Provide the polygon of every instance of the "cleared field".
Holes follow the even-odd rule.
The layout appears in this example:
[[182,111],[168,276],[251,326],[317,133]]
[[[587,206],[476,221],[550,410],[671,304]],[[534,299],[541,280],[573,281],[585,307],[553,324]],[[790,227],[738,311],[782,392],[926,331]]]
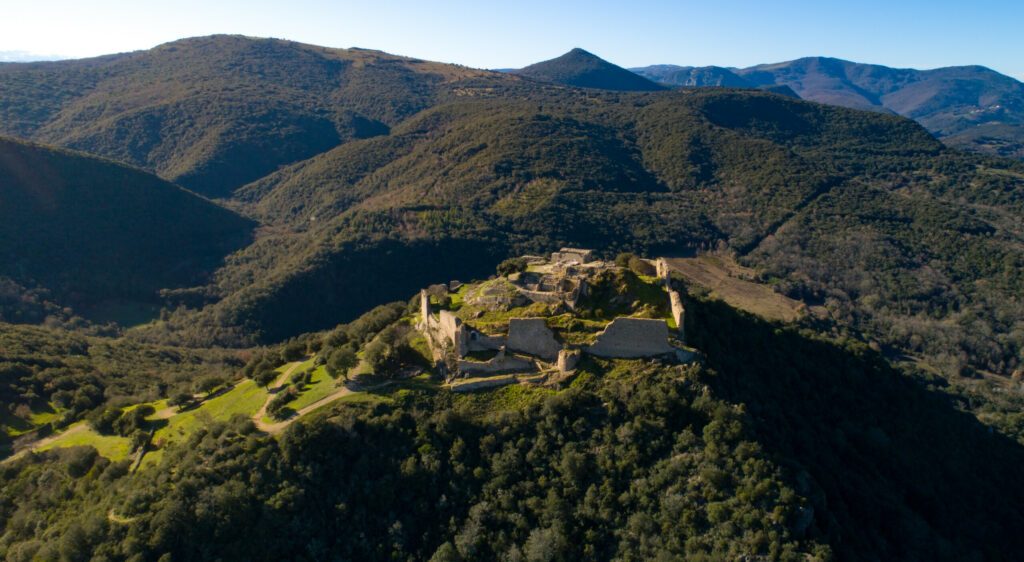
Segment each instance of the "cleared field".
[[126,437],[101,435],[96,432],[84,422],[77,422],[62,433],[51,438],[44,440],[37,450],[45,450],[78,446],[92,446],[103,456],[114,461],[121,460],[127,457],[130,452],[130,440]]
[[700,256],[692,258],[667,258],[666,261],[671,269],[679,273],[690,282],[709,289],[712,297],[720,299],[734,307],[757,315],[769,320],[791,322],[803,316],[805,307],[802,303],[775,292],[768,286],[744,279],[753,277],[754,272],[737,264],[729,259],[717,256]]
[[322,399],[338,390],[337,381],[328,375],[325,366],[319,366],[313,372],[311,381],[297,398],[288,405],[293,409],[299,410]]
[[236,414],[248,417],[257,412],[266,400],[267,391],[249,379],[240,382],[231,390],[207,401],[197,408],[175,415],[168,419],[167,425],[156,432],[153,439],[154,443],[174,441],[179,441],[185,438],[198,428],[213,421],[226,421]]

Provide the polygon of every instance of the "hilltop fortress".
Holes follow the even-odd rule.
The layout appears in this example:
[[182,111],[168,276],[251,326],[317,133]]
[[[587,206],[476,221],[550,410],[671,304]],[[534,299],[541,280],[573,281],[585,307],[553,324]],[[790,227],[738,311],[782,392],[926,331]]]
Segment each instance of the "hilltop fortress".
[[[477,284],[464,284],[454,281],[447,285],[435,285],[421,290],[418,328],[425,336],[439,370],[456,391],[515,382],[523,377],[537,378],[570,374],[584,353],[605,358],[667,358],[686,361],[692,354],[682,348],[683,299],[668,283],[668,268],[659,260],[655,269],[658,277],[644,278],[610,262],[597,260],[590,249],[563,248],[549,257],[524,256],[525,270]],[[609,312],[618,308],[623,314]]]

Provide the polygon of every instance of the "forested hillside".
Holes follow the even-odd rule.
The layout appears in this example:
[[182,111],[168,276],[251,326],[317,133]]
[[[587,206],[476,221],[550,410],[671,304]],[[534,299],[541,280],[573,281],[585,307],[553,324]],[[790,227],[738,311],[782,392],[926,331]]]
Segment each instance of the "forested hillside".
[[366,298],[399,299],[431,279],[470,278],[488,271],[499,258],[518,253],[546,251],[564,244],[654,255],[675,255],[719,246],[731,250],[784,293],[810,304],[824,304],[836,326],[861,332],[866,339],[922,357],[947,374],[977,368],[1008,375],[1021,365],[1020,305],[1022,242],[1019,218],[1024,206],[1024,172],[1019,165],[949,151],[913,122],[896,117],[810,104],[754,91],[703,90],[654,94],[542,92],[520,101],[497,99],[461,102],[432,108],[395,127],[389,136],[355,142],[280,171],[240,190],[239,210],[277,229],[230,261],[209,291],[225,298],[205,311],[186,312],[151,330],[149,337],[190,343],[272,341],[357,315]]
[[255,223],[150,174],[116,163],[58,149],[0,138],[0,274],[8,285],[20,285],[22,289],[0,295],[0,320],[10,322],[41,320],[22,298],[26,289],[41,289],[59,306],[85,307],[107,300],[135,300],[158,303],[158,291],[165,288],[185,287],[203,283],[222,263],[225,256],[250,243]]
[[307,158],[353,139],[385,134],[391,125],[439,100],[465,91],[517,82],[513,76],[394,56],[377,51],[332,49],[279,40],[224,35],[173,41],[150,50],[77,61],[48,62],[0,66],[0,132],[113,158],[148,170],[202,194],[220,197],[231,195],[232,190],[292,162]]
[[357,402],[340,402],[290,427],[279,439],[256,431],[248,419],[210,423],[164,453],[162,463],[128,475],[128,462],[111,462],[85,447],[28,455],[0,469],[0,551],[13,561],[87,553],[112,559],[180,559],[315,560],[331,554],[366,560],[508,560],[655,559],[875,560],[880,559],[1011,560],[1021,547],[1019,502],[1024,499],[1012,481],[1024,454],[1021,443],[988,431],[940,391],[895,370],[863,344],[836,342],[767,324],[714,301],[688,299],[687,338],[705,350],[704,365],[670,365],[646,361],[587,359],[561,389],[517,386],[461,396],[422,379],[394,383]]

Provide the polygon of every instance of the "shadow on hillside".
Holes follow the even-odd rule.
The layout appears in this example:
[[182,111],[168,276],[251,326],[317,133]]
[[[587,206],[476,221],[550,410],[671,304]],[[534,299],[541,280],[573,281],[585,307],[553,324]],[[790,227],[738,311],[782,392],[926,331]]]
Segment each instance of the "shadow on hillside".
[[832,545],[839,560],[1011,560],[1024,548],[1024,488],[1019,481],[1020,467],[1024,466],[1024,447],[978,422],[972,415],[956,410],[950,398],[895,370],[871,351],[850,350],[812,339],[736,311],[721,302],[689,300],[685,325],[689,342],[706,353],[708,365],[718,373],[707,380],[720,397],[745,405],[758,439],[784,468],[797,491],[810,499],[816,516],[811,530]]

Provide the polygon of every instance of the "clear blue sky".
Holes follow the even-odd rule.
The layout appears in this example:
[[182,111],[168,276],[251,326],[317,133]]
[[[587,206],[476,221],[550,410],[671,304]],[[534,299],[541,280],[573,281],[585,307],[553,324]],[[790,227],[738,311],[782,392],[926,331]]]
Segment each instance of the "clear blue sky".
[[1,0],[0,5],[0,50],[79,57],[148,48],[177,38],[218,33],[278,37],[334,47],[356,46],[482,68],[517,67],[556,56],[578,45],[622,66],[658,64],[746,66],[813,55],[823,55],[900,67],[930,68],[950,65],[981,64],[1024,80],[1024,0],[861,0],[857,1],[733,0],[535,1],[508,2],[424,0],[226,0]]

